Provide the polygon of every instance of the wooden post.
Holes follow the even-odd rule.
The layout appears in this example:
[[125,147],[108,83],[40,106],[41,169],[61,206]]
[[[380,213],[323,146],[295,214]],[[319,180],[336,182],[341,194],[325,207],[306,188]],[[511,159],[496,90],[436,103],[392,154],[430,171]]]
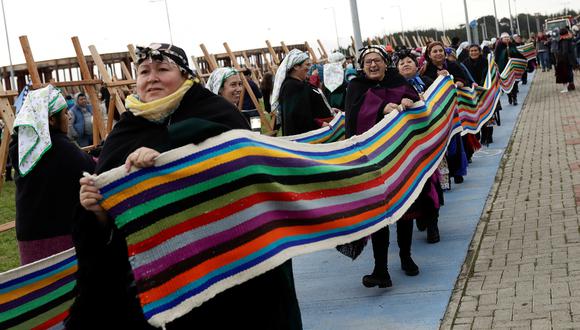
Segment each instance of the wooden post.
[[244,52],[243,50],[242,55],[244,59],[244,62],[247,69],[250,70],[252,79],[254,82],[255,83],[259,86],[260,83],[259,82],[258,78],[257,78],[254,70],[252,70],[251,63],[245,51]]
[[[271,134],[273,130],[273,126],[271,124],[266,118],[264,111],[250,86],[245,76],[240,72],[240,75],[246,94],[249,95],[257,110],[260,116],[261,121],[263,126],[265,124],[266,133]],[[233,65],[236,70],[241,71],[241,68],[238,63],[235,56],[225,41],[223,44],[226,51],[230,57]]]
[[285,44],[284,41],[279,42],[281,43],[281,47],[284,52],[287,55],[288,54],[290,50],[288,48]]
[[203,43],[199,45],[203,52],[207,62],[212,72],[216,69],[218,68],[218,66],[213,57],[207,50],[207,49]]
[[316,55],[312,49],[309,45],[307,41],[304,42],[304,43],[307,50],[312,58],[313,63],[318,63],[318,59]]
[[195,69],[197,74],[197,78],[205,85],[206,82],[203,76],[201,75],[203,74],[198,64],[195,56],[191,56],[192,64]]
[[124,75],[126,80],[132,80],[133,78],[133,77],[130,71],[125,63],[126,62],[120,62],[121,67],[123,74]]
[[[19,38],[25,58],[30,76],[32,83],[32,89],[37,89],[41,87],[41,82],[37,67],[33,57],[27,37],[28,36],[20,36]],[[72,76],[71,79],[72,81]]]
[[324,57],[328,59],[328,53],[327,53],[325,48],[320,39],[317,39],[317,43],[319,44],[321,51],[322,49],[323,57]]
[[[120,93],[118,87],[107,86],[112,99],[110,100],[109,109],[107,109],[107,118],[113,118],[113,114],[108,112],[115,109],[121,114],[126,111],[123,101],[119,93]],[[105,84],[109,85],[113,83],[112,79],[109,75],[104,64],[100,55],[94,45],[90,45],[89,48],[94,61],[100,73]],[[107,135],[110,131],[110,128],[112,128],[112,120],[108,120],[107,125]],[[128,85],[136,81],[128,80]],[[111,107],[111,103],[115,103],[115,107]]]
[[356,49],[356,45],[355,40],[353,36],[350,36],[351,40],[351,45],[355,53],[359,51]]
[[276,74],[276,68],[272,65],[268,59],[266,54],[262,53],[263,58],[265,63],[271,73],[274,75]]
[[0,117],[3,121],[5,126],[2,132],[0,147],[0,193],[6,176],[5,171],[8,155],[9,146],[11,134],[13,133],[14,113],[11,105],[8,99],[11,96],[18,95],[18,91],[13,91],[13,93],[6,92],[1,82],[0,83]]
[[276,53],[271,45],[269,40],[266,40],[267,47],[272,58],[272,61],[277,65],[275,66],[279,66],[281,62]]
[[[101,139],[106,137],[106,133],[102,118],[101,116],[100,105],[97,95],[95,85],[85,85],[85,90],[89,97],[90,102],[93,108],[93,145],[97,145],[100,143]],[[78,37],[74,36],[71,39],[74,46],[81,73],[82,79],[89,80],[93,79],[92,75],[89,70],[79,41]]]
[[419,41],[418,40],[414,34],[412,37],[412,38],[415,44],[415,48],[418,47],[420,47]]

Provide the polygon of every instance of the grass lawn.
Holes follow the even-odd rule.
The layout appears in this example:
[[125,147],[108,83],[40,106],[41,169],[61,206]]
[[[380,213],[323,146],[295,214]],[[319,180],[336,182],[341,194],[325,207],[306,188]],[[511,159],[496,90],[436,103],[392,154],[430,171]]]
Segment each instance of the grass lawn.
[[[19,266],[19,256],[17,243],[15,229],[11,229],[0,233],[0,273]],[[0,193],[0,225],[15,220],[15,186],[13,181],[9,181],[4,184]]]

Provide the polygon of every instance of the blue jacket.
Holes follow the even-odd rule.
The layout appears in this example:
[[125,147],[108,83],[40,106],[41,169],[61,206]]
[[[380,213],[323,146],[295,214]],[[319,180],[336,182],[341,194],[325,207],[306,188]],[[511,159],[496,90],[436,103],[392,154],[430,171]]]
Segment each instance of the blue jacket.
[[[80,137],[84,135],[85,135],[84,128],[84,121],[83,114],[81,110],[78,106],[77,104],[70,109],[74,117],[73,127],[78,135]],[[87,104],[86,108],[88,112],[92,115],[93,111],[92,110],[92,106]],[[91,133],[86,134],[89,135],[93,133]]]

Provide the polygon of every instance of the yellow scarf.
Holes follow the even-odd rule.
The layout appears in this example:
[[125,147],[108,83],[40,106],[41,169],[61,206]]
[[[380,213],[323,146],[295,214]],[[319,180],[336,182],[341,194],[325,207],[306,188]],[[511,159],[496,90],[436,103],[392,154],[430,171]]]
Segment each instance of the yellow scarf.
[[179,88],[177,91],[165,97],[146,103],[139,100],[137,95],[131,95],[126,98],[125,107],[136,116],[139,116],[153,122],[161,123],[176,110],[185,94],[194,83],[192,79],[187,79]]

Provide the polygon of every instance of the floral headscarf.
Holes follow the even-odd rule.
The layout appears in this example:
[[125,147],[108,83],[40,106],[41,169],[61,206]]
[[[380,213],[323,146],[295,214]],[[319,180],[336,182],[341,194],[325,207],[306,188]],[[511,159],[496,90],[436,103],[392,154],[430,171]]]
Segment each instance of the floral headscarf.
[[208,79],[206,84],[206,88],[213,92],[214,94],[218,95],[221,88],[226,80],[230,77],[238,74],[238,71],[230,67],[222,67],[224,68],[219,68],[213,71]]
[[23,177],[31,171],[41,158],[52,146],[49,127],[49,117],[67,108],[67,104],[65,99],[59,90],[50,84],[46,87],[29,92],[14,121],[14,128],[18,127],[19,172]]

